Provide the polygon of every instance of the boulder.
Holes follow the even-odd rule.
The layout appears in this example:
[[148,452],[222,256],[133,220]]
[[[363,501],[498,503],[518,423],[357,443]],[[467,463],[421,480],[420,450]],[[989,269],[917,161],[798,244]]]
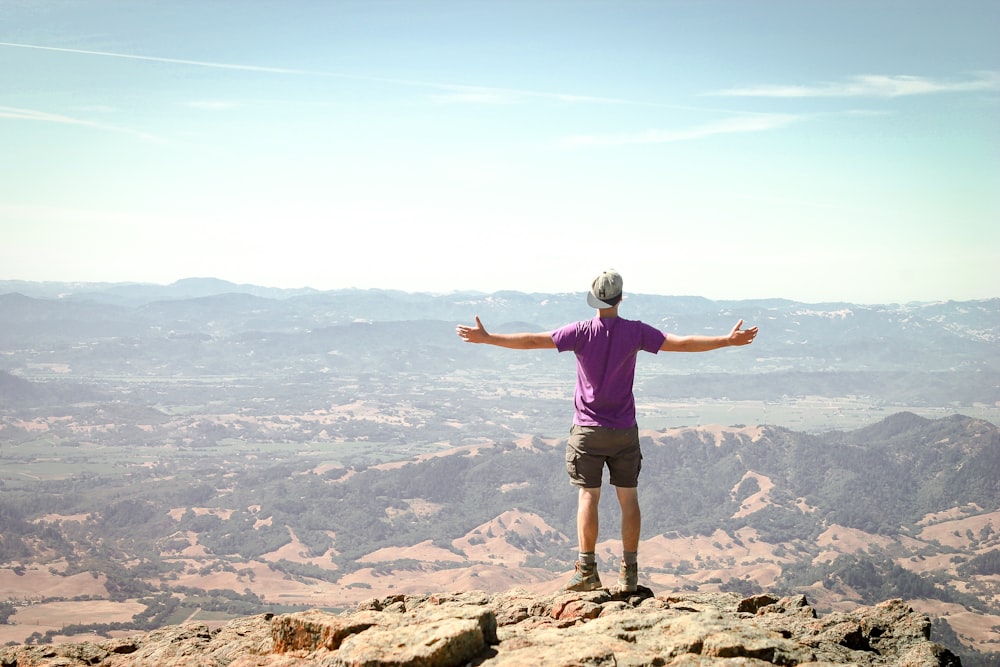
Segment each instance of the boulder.
[[619,596],[608,591],[535,595],[519,589],[495,594],[475,592],[370,599],[350,613],[336,614],[320,610],[239,618],[212,632],[199,622],[173,626],[126,639],[45,646],[16,646],[0,649],[0,667],[457,667],[572,667],[585,666],[646,667],[722,667],[847,665],[909,667],[960,667],[958,657],[929,639],[930,621],[900,600],[888,600],[877,605],[819,617],[804,596],[782,597],[764,594],[745,599],[733,594],[666,594],[657,596],[642,586],[639,591]]

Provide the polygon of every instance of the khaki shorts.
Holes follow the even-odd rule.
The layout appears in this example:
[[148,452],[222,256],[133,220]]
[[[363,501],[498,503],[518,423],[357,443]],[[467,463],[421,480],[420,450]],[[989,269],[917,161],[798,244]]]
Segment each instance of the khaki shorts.
[[602,486],[603,469],[606,464],[610,472],[610,484],[616,487],[633,488],[637,486],[642,459],[637,426],[625,429],[572,425],[566,451],[566,468],[573,485],[586,488],[593,488]]

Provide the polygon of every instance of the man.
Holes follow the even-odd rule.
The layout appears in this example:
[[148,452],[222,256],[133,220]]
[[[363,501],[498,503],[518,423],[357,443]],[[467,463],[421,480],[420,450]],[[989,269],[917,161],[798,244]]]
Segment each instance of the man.
[[597,572],[595,553],[598,534],[598,510],[604,465],[608,466],[611,485],[615,487],[622,514],[621,534],[623,553],[616,590],[623,592],[635,591],[638,584],[637,555],[641,523],[637,484],[642,458],[636,421],[633,388],[636,359],[639,351],[703,352],[725,347],[752,343],[758,328],[742,330],[743,320],[739,321],[727,336],[681,336],[666,334],[643,322],[619,318],[618,311],[623,295],[623,279],[617,271],[607,270],[594,279],[587,297],[588,304],[599,311],[595,318],[570,324],[551,332],[539,333],[492,334],[486,331],[477,315],[474,327],[459,325],[456,332],[467,343],[484,343],[514,349],[535,349],[556,348],[559,352],[574,351],[577,361],[577,379],[574,397],[575,414],[566,453],[567,469],[572,484],[578,487],[577,527],[579,554],[575,572],[565,590],[590,591],[603,587]]

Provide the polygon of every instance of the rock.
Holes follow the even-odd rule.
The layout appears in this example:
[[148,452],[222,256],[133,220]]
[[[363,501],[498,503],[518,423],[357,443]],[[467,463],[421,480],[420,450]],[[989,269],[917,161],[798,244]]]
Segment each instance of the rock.
[[312,610],[304,612],[282,615],[272,621],[271,630],[274,652],[279,653],[301,650],[314,651],[320,648],[335,652],[349,636],[379,625],[384,616],[383,612],[374,612],[363,610],[349,617],[343,617],[318,610]]
[[624,667],[736,667],[857,665],[863,667],[960,667],[958,657],[929,640],[930,622],[899,599],[819,618],[804,596],[760,595],[743,599],[733,594],[673,594],[656,596],[647,588],[619,596],[606,591],[533,595],[519,589],[496,594],[473,592],[424,596],[395,596],[365,601],[351,614],[337,614],[316,610],[274,616],[264,615],[236,619],[214,632],[197,623],[169,627],[126,639],[46,646],[17,646],[0,649],[0,667],[457,667],[536,667],[607,666]]
[[382,627],[348,638],[327,664],[337,667],[365,667],[376,665],[442,667],[454,667],[465,664],[483,651],[486,646],[481,627],[474,619],[441,617],[436,619],[423,618],[418,622]]

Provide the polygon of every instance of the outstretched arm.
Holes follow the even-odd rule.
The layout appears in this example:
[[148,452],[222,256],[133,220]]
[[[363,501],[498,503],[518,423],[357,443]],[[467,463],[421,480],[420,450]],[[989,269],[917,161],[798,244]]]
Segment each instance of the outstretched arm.
[[527,333],[491,334],[485,330],[478,316],[475,317],[476,327],[458,325],[456,329],[458,336],[465,342],[481,344],[483,343],[513,349],[535,349],[556,348],[550,333]]
[[679,336],[668,333],[659,350],[663,351],[690,352],[703,352],[730,346],[740,346],[752,343],[757,334],[757,327],[745,330],[741,330],[744,320],[740,319],[727,336],[703,336],[699,335]]

